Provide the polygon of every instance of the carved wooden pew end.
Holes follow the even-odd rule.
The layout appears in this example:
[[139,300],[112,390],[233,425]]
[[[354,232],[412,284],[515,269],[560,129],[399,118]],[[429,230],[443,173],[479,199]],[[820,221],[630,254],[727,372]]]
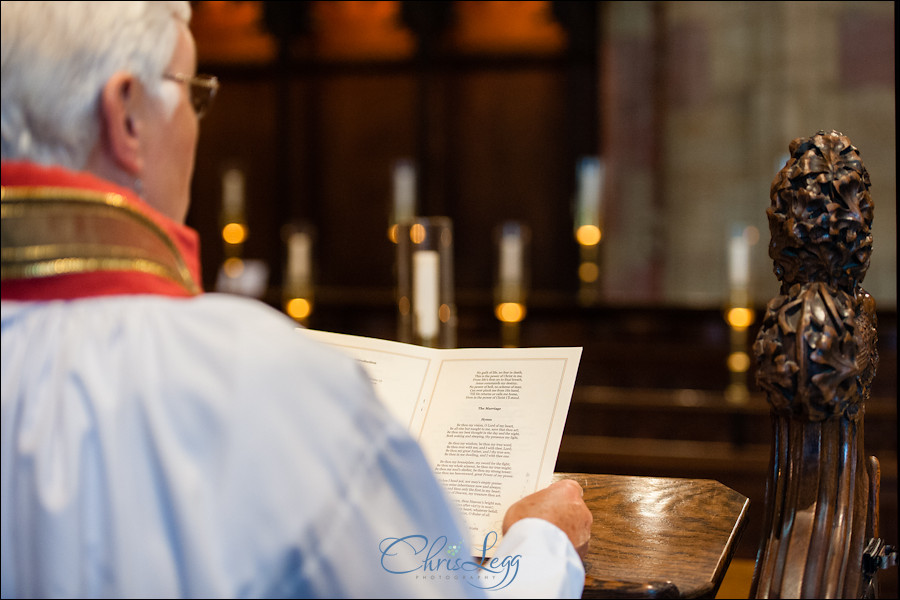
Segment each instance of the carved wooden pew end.
[[877,367],[875,301],[860,287],[871,258],[873,205],[869,193],[870,179],[856,148],[841,133],[820,131],[812,137],[792,140],[789,159],[773,182],[767,212],[771,236],[769,251],[776,277],[781,281],[781,293],[770,301],[753,349],[758,363],[757,382],[765,392],[772,410],[773,440],[766,494],[766,518],[751,589],[751,597],[837,598],[874,596],[877,570],[896,559],[896,551],[878,538],[878,502],[880,475],[877,458],[864,456],[864,408]]

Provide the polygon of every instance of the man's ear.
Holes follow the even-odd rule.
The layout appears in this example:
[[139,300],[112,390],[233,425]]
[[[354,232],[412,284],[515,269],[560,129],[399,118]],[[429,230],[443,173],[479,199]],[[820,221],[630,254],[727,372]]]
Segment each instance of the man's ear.
[[101,93],[100,110],[102,142],[109,152],[109,158],[123,170],[138,178],[143,170],[143,159],[140,134],[141,122],[139,117],[140,87],[138,81],[132,74],[120,72],[113,75],[105,84]]

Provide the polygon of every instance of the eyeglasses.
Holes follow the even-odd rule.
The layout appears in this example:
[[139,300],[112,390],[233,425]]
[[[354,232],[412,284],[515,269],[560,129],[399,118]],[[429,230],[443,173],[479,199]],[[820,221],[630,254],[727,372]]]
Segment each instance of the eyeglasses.
[[199,119],[205,114],[212,102],[219,88],[219,83],[217,77],[210,75],[203,75],[189,76],[177,73],[175,74],[164,74],[163,78],[182,83],[188,83],[190,92],[190,99],[193,109]]

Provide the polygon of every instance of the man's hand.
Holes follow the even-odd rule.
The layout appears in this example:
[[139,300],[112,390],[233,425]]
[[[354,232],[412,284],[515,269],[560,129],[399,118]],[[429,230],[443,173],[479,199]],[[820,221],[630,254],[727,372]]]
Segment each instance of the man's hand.
[[504,534],[518,520],[526,518],[541,518],[555,525],[566,533],[576,550],[583,559],[587,551],[593,519],[593,515],[583,500],[583,489],[575,480],[567,479],[555,482],[545,488],[523,498],[512,505],[506,512],[502,526]]

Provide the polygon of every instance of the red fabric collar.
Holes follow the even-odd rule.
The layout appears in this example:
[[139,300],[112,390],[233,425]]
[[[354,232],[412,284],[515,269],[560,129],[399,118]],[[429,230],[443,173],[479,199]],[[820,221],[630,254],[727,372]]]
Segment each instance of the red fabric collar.
[[85,172],[77,172],[58,167],[47,167],[25,162],[3,162],[0,178],[4,191],[19,188],[62,188],[118,194],[125,198],[129,208],[139,212],[150,220],[168,236],[183,260],[197,287],[193,293],[172,280],[150,273],[133,270],[111,270],[70,273],[45,277],[10,279],[5,276],[0,289],[0,297],[4,300],[37,300],[66,299],[125,294],[151,294],[188,297],[200,290],[201,280],[199,254],[199,237],[195,231],[164,216],[136,196],[133,192]]

